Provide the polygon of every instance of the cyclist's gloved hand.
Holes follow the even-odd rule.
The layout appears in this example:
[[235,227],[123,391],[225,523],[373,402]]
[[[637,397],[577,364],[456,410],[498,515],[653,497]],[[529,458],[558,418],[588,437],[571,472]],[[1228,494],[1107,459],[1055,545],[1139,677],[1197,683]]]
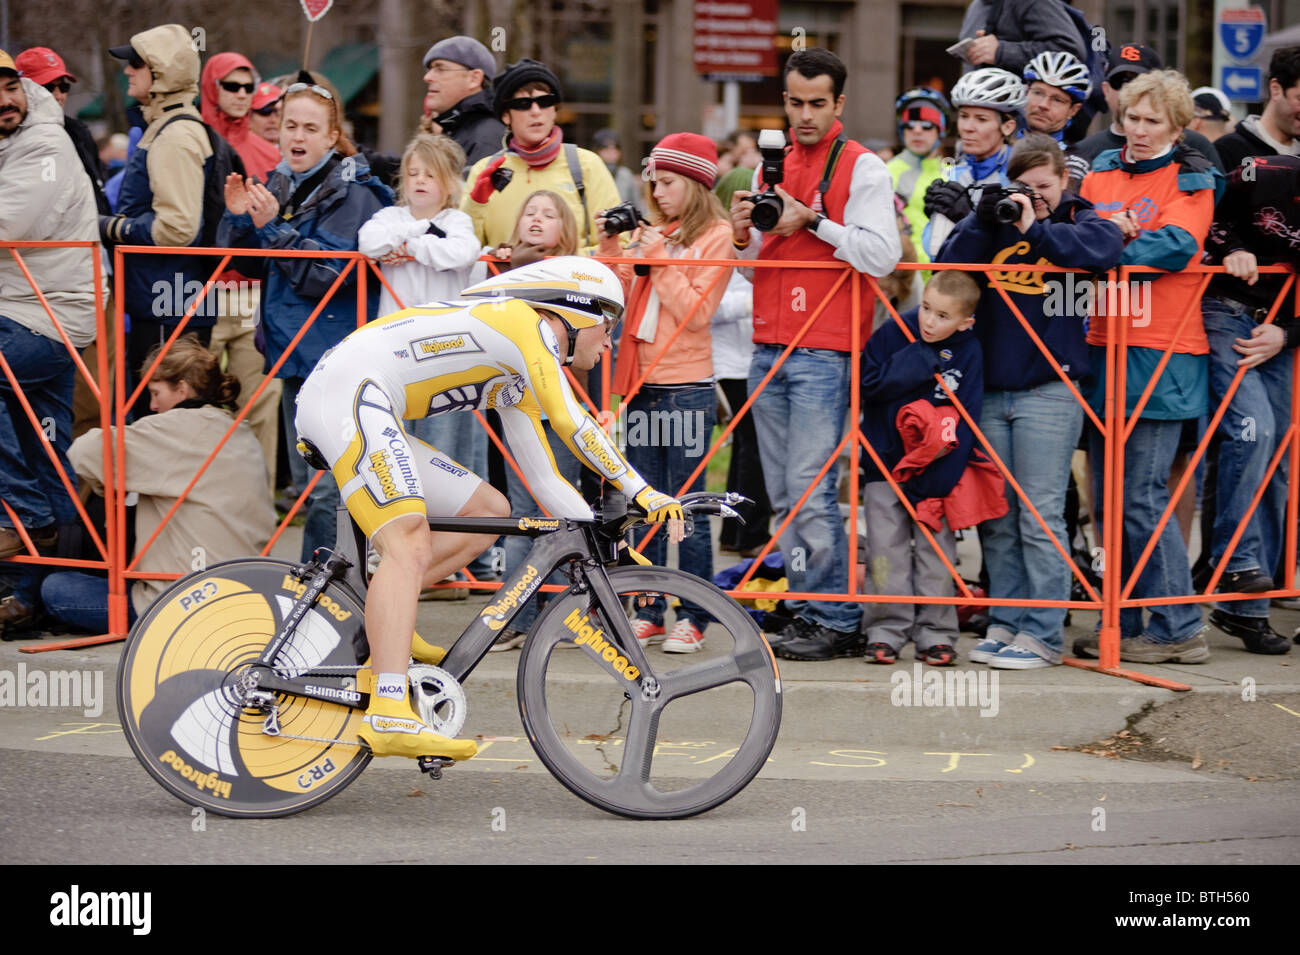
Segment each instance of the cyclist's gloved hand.
[[936,180],[927,188],[924,198],[923,211],[926,218],[938,214],[942,214],[954,222],[960,221],[973,211],[965,186],[955,182]]
[[648,486],[635,495],[634,502],[647,513],[647,523],[661,523],[672,519],[684,520],[684,513],[680,501],[672,497],[657,491]]

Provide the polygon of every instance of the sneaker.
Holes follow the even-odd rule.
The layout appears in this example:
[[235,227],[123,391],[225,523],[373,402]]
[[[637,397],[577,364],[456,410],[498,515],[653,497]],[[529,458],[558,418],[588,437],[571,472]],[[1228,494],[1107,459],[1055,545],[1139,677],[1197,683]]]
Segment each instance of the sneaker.
[[867,643],[865,650],[865,659],[868,664],[875,664],[891,665],[897,662],[897,650],[889,644],[881,642]]
[[1255,593],[1264,592],[1276,589],[1272,578],[1257,568],[1233,572],[1226,572],[1220,577],[1218,588],[1220,592],[1229,593]]
[[1255,654],[1278,655],[1289,653],[1290,643],[1285,636],[1273,630],[1266,617],[1249,617],[1230,613],[1216,608],[1210,615],[1209,620],[1211,624],[1224,633],[1242,640],[1247,651]]
[[971,662],[987,664],[1001,650],[1009,644],[996,639],[986,638],[978,643],[968,654],[968,658]]
[[774,649],[781,644],[800,639],[805,639],[820,628],[816,624],[804,618],[796,616],[793,620],[778,632],[766,634],[769,645]]
[[933,666],[946,666],[953,665],[957,658],[957,653],[953,645],[938,644],[927,648],[917,650],[916,658],[921,661]]
[[862,656],[865,652],[866,636],[857,631],[841,631],[813,624],[813,628],[807,636],[790,640],[776,645],[773,649],[781,657],[794,660],[821,661],[837,658]]
[[433,756],[462,760],[473,757],[478,751],[474,740],[449,738],[436,733],[413,713],[407,701],[392,700],[374,695],[357,735],[368,744],[374,756],[402,756],[410,758]]
[[631,621],[632,630],[639,644],[643,647],[665,643],[665,630],[662,624],[638,617]]
[[[1,527],[0,532],[0,559],[7,558],[20,554],[27,554],[27,548],[19,534],[13,527]],[[58,542],[57,527],[52,524],[45,527],[28,529],[28,534],[38,551],[54,546]]]
[[1055,664],[1030,650],[1018,646],[1007,644],[989,658],[988,663],[990,667],[1001,669],[1031,669],[1049,667]]
[[502,631],[488,652],[495,652],[511,650],[521,647],[526,640],[527,634],[522,631],[507,628]]
[[1176,643],[1156,643],[1144,635],[1121,640],[1120,659],[1127,662],[1148,663],[1173,663],[1192,664],[1204,662],[1209,659],[1209,648],[1205,636],[1205,628],[1192,637]]
[[688,653],[700,650],[703,646],[704,638],[700,630],[689,619],[683,618],[677,621],[673,629],[663,643],[663,652],[668,653]]

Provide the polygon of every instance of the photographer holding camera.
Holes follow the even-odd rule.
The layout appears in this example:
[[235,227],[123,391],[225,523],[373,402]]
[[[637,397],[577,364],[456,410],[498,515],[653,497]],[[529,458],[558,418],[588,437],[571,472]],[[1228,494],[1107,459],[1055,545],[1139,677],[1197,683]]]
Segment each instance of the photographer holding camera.
[[[1012,149],[1006,169],[1009,187],[986,186],[974,211],[959,222],[937,256],[937,262],[998,263],[988,280],[1004,291],[1066,375],[1076,381],[1088,374],[1088,351],[1084,336],[1087,314],[1078,314],[1064,274],[1018,271],[1015,264],[1052,265],[1104,273],[1118,264],[1123,251],[1123,232],[1094,212],[1092,203],[1064,190],[1069,176],[1063,151],[1051,135],[1031,132]],[[979,427],[1061,545],[1068,552],[1064,509],[1071,462],[1083,421],[1083,409],[998,291],[986,291],[976,312],[975,329],[985,354],[984,393]],[[1069,600],[1072,573],[1047,533],[1008,484],[1006,491],[1008,514],[981,524],[982,555],[989,569],[990,597],[1024,597],[1036,600]],[[1037,668],[1061,663],[1065,612],[1063,608],[993,606],[986,638],[972,652],[969,659],[999,668]]]
[[[845,136],[839,118],[844,106],[845,66],[832,52],[815,48],[794,53],[785,66],[783,99],[793,142],[780,162],[766,135],[759,138],[765,161],[755,174],[755,189],[768,194],[756,202],[752,191],[736,190],[731,203],[732,239],[741,257],[768,260],[844,262],[876,278],[890,274],[901,258],[890,175],[880,158]],[[777,520],[784,519],[834,453],[843,436],[852,369],[852,282],[844,282],[804,334],[801,330],[840,276],[835,269],[770,268],[754,270],[754,355],[748,379],[753,394],[789,344],[797,345],[752,405],[766,484]],[[833,463],[791,522],[781,543],[791,592],[846,593],[848,584],[847,541],[837,502],[838,467]],[[796,621],[771,640],[787,646],[795,658],[818,660],[861,655],[866,644],[859,632],[860,606],[842,601],[789,601]],[[859,347],[864,347],[870,333],[872,299],[864,296],[859,321]],[[779,162],[782,168],[781,185],[770,178]],[[773,221],[763,213],[779,212]]]

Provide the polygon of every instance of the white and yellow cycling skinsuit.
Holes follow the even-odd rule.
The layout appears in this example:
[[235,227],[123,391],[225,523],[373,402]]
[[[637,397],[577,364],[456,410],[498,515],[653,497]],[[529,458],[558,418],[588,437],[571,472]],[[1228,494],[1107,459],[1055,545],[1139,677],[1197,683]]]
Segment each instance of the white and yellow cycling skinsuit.
[[590,507],[557,470],[542,425],[542,415],[578,459],[631,498],[647,485],[573,394],[561,368],[559,345],[549,326],[526,302],[510,300],[439,303],[401,310],[358,329],[323,356],[299,392],[296,427],[300,436],[313,444],[328,461],[349,511],[368,537],[402,514],[453,516],[461,510],[482,479],[425,442],[406,433],[401,420],[446,413],[493,409],[500,413],[509,447],[538,501],[555,517],[591,518]]

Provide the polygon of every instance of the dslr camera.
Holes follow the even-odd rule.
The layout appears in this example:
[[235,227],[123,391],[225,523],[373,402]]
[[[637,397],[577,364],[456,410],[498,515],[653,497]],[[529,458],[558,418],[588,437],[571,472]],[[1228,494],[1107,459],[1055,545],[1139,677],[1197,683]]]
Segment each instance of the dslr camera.
[[604,228],[606,235],[613,236],[634,230],[641,223],[647,222],[633,202],[627,201],[615,207],[605,210],[600,213],[605,219]]
[[1015,223],[1021,217],[1022,207],[1010,197],[1017,194],[1026,196],[1032,202],[1040,198],[1036,192],[1019,182],[1014,182],[1007,186],[987,186],[983,189],[980,200],[975,210],[977,218],[983,225],[994,228]]
[[785,135],[780,130],[766,129],[759,132],[758,145],[762,158],[760,181],[764,187],[764,191],[745,197],[743,201],[752,202],[751,221],[758,230],[766,232],[775,227],[783,212],[783,201],[773,188],[783,180],[783,163],[785,151]]

